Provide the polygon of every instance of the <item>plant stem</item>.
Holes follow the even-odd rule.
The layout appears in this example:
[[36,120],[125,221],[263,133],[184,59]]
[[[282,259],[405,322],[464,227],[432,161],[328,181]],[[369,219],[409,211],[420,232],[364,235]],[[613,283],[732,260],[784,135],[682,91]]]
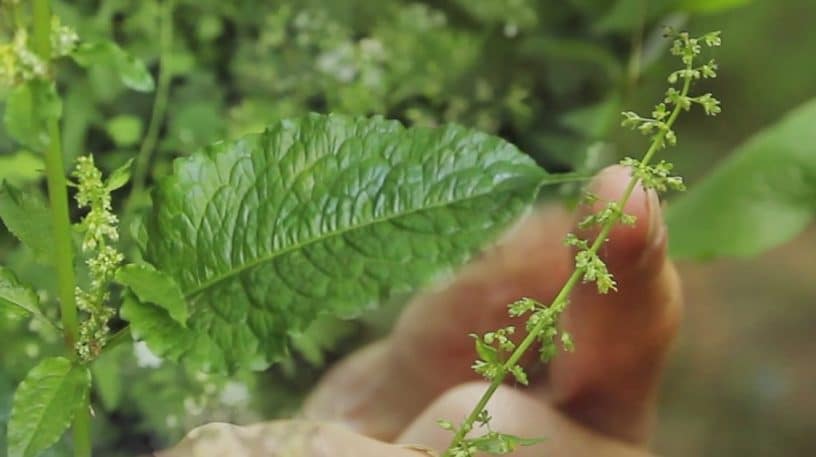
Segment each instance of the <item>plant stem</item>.
[[173,35],[173,0],[166,0],[163,4],[161,12],[160,47],[158,81],[150,120],[147,131],[136,160],[133,177],[133,187],[131,193],[131,197],[139,194],[144,188],[147,175],[152,155],[155,149],[158,139],[159,130],[164,120],[167,106],[171,76],[169,69],[169,64]]
[[[49,119],[47,123],[48,137],[48,145],[45,153],[46,171],[52,223],[54,245],[53,260],[57,275],[61,317],[65,346],[72,358],[76,359],[75,344],[77,339],[78,329],[77,307],[75,301],[75,276],[73,266],[73,246],[71,236],[72,230],[69,215],[67,185],[61,146],[61,135],[58,119]],[[50,0],[34,0],[32,5],[33,27],[32,43],[35,52],[46,62],[51,62],[51,21],[52,17]],[[78,407],[74,422],[74,437],[75,457],[91,457],[89,406],[87,402]]]
[[[499,373],[492,379],[491,383],[464,422],[457,430],[450,445],[441,457],[452,457],[452,451],[465,437],[472,429],[479,415],[508,374],[537,339],[539,334],[548,323],[542,319],[536,326],[532,328],[503,365]],[[641,164],[645,166],[651,161],[663,142],[667,130],[671,129],[681,110],[681,106],[677,103],[666,122],[667,128],[656,135],[648,149],[641,160]],[[576,267],[559,292],[548,307],[561,307],[565,305],[571,292],[581,279],[585,269]],[[596,254],[607,240],[609,234],[620,218],[620,213],[607,221],[602,227],[589,249],[590,254]],[[634,173],[618,202],[618,207],[622,212],[640,180]],[[690,89],[691,77],[686,75],[681,92],[681,97],[685,97]],[[686,67],[691,70],[691,62]]]
[[[77,336],[78,323],[74,292],[75,288],[75,281],[73,265],[73,247],[70,235],[72,231],[69,216],[67,188],[61,145],[61,138],[58,120],[52,118],[47,124],[49,141],[45,156],[47,180],[54,241],[53,259],[58,279],[58,286],[65,344],[72,353]],[[33,5],[34,29],[33,44],[35,50],[45,62],[50,60],[50,32],[51,14],[49,0],[34,0]]]

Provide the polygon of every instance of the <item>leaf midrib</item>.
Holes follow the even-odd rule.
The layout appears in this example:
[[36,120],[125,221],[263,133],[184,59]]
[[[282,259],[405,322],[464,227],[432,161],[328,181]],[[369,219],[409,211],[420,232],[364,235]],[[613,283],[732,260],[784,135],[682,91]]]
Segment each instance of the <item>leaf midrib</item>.
[[[218,284],[259,265],[272,261],[278,257],[334,237],[339,236],[374,225],[397,219],[421,212],[437,209],[487,196],[494,193],[489,190],[460,199],[447,201],[441,203],[394,214],[389,216],[373,219],[365,223],[351,226],[347,228],[330,232],[325,234],[285,248],[260,257],[250,262],[245,263],[222,274],[214,277],[200,284],[184,294],[185,300],[190,300],[197,295]],[[531,191],[539,188],[547,178],[546,173],[533,185]],[[523,186],[518,186],[500,193],[507,193],[519,190]]]

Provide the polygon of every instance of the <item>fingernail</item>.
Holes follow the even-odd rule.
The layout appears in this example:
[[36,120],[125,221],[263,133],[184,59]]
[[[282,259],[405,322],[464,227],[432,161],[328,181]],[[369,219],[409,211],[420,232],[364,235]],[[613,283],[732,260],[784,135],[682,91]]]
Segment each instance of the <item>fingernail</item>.
[[666,227],[663,219],[661,202],[656,191],[652,189],[640,190],[647,192],[646,201],[646,207],[648,214],[648,226],[646,236],[645,248],[640,257],[638,265],[642,267],[650,263],[652,259],[659,258],[662,254],[665,243],[666,233]]

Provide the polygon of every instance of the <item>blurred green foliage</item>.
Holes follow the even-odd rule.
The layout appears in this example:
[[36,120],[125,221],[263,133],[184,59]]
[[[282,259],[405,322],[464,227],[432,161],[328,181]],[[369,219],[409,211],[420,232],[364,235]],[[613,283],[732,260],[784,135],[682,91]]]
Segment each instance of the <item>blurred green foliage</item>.
[[[718,57],[724,70],[711,91],[721,95],[725,106],[721,121],[700,128],[696,117],[680,122],[684,135],[675,162],[689,176],[699,176],[718,158],[747,136],[816,94],[816,41],[808,20],[816,15],[816,5],[796,0],[747,2],[743,0],[393,0],[300,0],[219,2],[212,0],[176,0],[173,9],[173,39],[168,45],[158,32],[161,4],[154,0],[75,0],[56,3],[56,12],[86,40],[111,39],[148,64],[146,68],[156,77],[163,59],[169,82],[166,118],[158,124],[157,151],[146,172],[149,182],[169,173],[172,158],[183,156],[212,141],[257,131],[274,121],[312,111],[354,114],[380,114],[412,124],[433,125],[454,121],[506,137],[551,170],[590,172],[624,154],[638,139],[615,129],[622,105],[638,108],[654,98],[665,74],[660,26],[688,24],[689,13],[717,13],[711,17],[692,16],[691,29],[722,29],[728,44]],[[240,373],[231,377],[208,375],[155,359],[143,345],[119,348],[95,364],[96,442],[100,456],[131,455],[171,443],[196,424],[218,419],[242,423],[290,415],[326,364],[385,330],[392,317],[386,312],[364,321],[319,320],[303,335],[293,335],[294,352],[290,360],[263,373]],[[155,93],[130,91],[128,87],[150,89],[141,68],[108,48],[88,51],[107,54],[111,64],[87,68],[68,62],[58,68],[59,89],[63,97],[63,135],[67,167],[78,154],[92,153],[109,172],[136,155],[151,122]],[[6,422],[12,389],[39,356],[60,354],[58,335],[42,324],[4,317],[0,322],[0,425]],[[724,402],[733,408],[733,430],[714,437],[698,433],[700,455],[729,455],[734,448],[742,455],[810,455],[815,447],[779,440],[773,454],[742,446],[746,436],[735,430],[756,427],[744,414],[745,405],[732,399],[753,395],[734,390]],[[0,132],[0,179],[39,190],[41,159],[10,140]],[[28,282],[42,284],[40,301],[53,304],[55,294],[48,269],[33,263],[31,253],[3,234],[0,238],[0,258]],[[763,424],[786,436],[797,424]],[[5,433],[0,426],[0,449],[5,449]],[[53,318],[56,306],[46,306]],[[50,455],[62,455],[59,446]]]

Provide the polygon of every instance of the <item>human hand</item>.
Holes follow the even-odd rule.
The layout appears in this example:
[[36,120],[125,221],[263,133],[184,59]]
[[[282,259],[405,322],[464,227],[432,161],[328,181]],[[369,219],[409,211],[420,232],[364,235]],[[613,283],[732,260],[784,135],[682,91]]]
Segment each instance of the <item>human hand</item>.
[[[326,376],[304,406],[304,420],[274,422],[244,427],[214,424],[197,429],[178,446],[160,457],[227,455],[234,456],[289,456],[420,457],[424,452],[400,443],[413,443],[444,451],[452,436],[438,427],[435,420],[444,418],[457,422],[469,413],[487,386],[470,368],[475,356],[470,333],[482,333],[519,322],[507,317],[507,305],[525,295],[549,304],[573,269],[572,254],[562,241],[575,219],[561,209],[551,205],[535,211],[510,232],[500,244],[467,267],[453,282],[420,295],[407,307],[390,336],[348,357]],[[530,387],[523,389],[509,385],[501,387],[488,405],[494,430],[526,437],[545,437],[543,444],[519,449],[514,456],[578,456],[621,457],[645,455],[653,416],[656,391],[663,360],[680,318],[680,289],[677,274],[665,254],[666,235],[656,194],[637,189],[625,210],[638,218],[634,227],[617,226],[601,254],[618,283],[618,292],[598,296],[593,283],[576,288],[561,323],[573,336],[576,352],[558,354],[549,366],[530,370]],[[593,191],[606,201],[619,198],[629,178],[629,171],[616,165],[605,170],[592,183]]]

